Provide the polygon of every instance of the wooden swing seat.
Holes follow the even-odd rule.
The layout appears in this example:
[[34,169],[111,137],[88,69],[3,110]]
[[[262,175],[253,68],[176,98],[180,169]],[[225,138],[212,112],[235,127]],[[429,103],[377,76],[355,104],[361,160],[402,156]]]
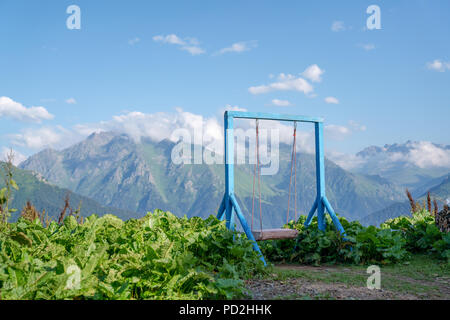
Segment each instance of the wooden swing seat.
[[298,230],[292,229],[265,229],[261,230],[255,231],[252,232],[254,237],[256,241],[272,240],[283,239],[294,239],[296,238],[298,234]]

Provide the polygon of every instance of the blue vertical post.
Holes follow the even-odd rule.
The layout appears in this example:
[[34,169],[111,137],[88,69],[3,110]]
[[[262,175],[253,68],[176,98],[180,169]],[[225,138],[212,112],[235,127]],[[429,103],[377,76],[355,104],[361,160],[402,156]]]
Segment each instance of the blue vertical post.
[[318,206],[318,202],[317,197],[312,207],[309,212],[304,225],[307,227],[309,226],[316,211]]
[[225,210],[226,204],[225,206],[226,197],[224,196],[220,205],[219,208],[217,216],[217,220],[218,219],[222,221],[225,215]]
[[324,157],[323,134],[323,122],[315,122],[315,133],[316,151],[315,149],[316,157],[316,173],[317,195],[317,200],[318,226],[320,230],[324,231],[326,227],[326,223],[324,213],[325,207],[323,201],[324,196],[325,198],[325,174]]
[[233,117],[229,117],[228,112],[225,112],[224,117],[224,124],[225,152],[225,202],[226,224],[227,228],[234,230],[234,215],[233,206],[231,202],[230,196],[234,193],[234,129]]
[[248,225],[242,212],[236,199],[234,194],[230,196],[231,203],[232,203],[238,217],[239,221],[240,221],[245,233],[246,233],[248,239],[252,241],[254,250],[260,254],[260,258],[266,267],[266,265],[267,265],[263,255],[254,237],[250,227]]
[[329,214],[335,226],[341,234],[345,237],[346,235],[345,231],[339,220],[334,211],[331,205],[326,197],[324,197],[323,200],[324,206],[326,207]]

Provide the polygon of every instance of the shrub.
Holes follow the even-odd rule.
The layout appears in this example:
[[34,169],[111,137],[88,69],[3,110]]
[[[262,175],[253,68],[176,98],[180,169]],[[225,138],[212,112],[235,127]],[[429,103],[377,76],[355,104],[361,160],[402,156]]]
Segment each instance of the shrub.
[[386,264],[400,262],[408,259],[412,253],[433,253],[439,258],[449,260],[450,254],[450,237],[448,233],[440,232],[435,223],[434,218],[428,211],[423,209],[419,212],[414,213],[412,217],[400,217],[386,221],[380,228],[372,226],[364,227],[357,221],[350,222],[341,217],[339,219],[346,232],[345,238],[334,227],[331,220],[327,215],[327,226],[325,231],[318,230],[317,218],[313,219],[311,224],[307,229],[304,225],[306,217],[302,215],[296,223],[290,222],[286,227],[299,229],[299,234],[296,240],[276,240],[261,242],[260,246],[265,256],[270,260],[276,262],[292,262],[318,265],[322,263],[351,263],[360,264],[377,263]]
[[67,216],[61,225],[53,221],[45,228],[37,218],[33,221],[21,218],[15,223],[10,224],[7,232],[0,233],[0,295],[2,299],[176,299],[198,299],[213,298],[226,299],[238,297],[243,294],[243,278],[249,277],[257,273],[267,272],[249,240],[234,232],[228,230],[223,223],[213,217],[204,220],[199,218],[178,218],[170,213],[157,210],[138,220],[132,219],[125,222],[111,215],[102,217],[90,216],[80,225],[74,216]]

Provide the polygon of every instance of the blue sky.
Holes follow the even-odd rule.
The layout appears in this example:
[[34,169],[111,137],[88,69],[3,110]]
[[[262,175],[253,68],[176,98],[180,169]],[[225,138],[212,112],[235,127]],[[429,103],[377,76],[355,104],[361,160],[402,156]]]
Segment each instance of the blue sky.
[[[381,145],[412,140],[449,144],[448,122],[450,115],[450,1],[445,1],[179,1],[44,1],[0,0],[0,97],[7,97],[0,104],[0,150],[10,146],[26,157],[47,146],[62,147],[74,137],[73,129],[112,121],[113,117],[136,111],[146,114],[161,112],[176,113],[175,108],[207,118],[214,117],[228,105],[255,111],[290,113],[324,117],[328,128],[325,139],[327,150],[352,154],[370,145]],[[73,3],[81,8],[81,30],[69,30],[66,26],[66,8]],[[366,30],[367,7],[374,4],[381,8],[381,30]],[[295,90],[286,81],[301,78],[308,86]],[[304,70],[313,65],[320,71],[308,77]]]

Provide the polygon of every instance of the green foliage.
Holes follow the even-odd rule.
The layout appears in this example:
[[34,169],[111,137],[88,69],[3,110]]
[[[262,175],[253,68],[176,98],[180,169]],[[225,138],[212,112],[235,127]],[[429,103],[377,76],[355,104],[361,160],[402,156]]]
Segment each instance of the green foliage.
[[269,260],[278,262],[282,261],[318,265],[322,263],[344,263],[365,264],[372,263],[389,264],[407,260],[412,253],[435,253],[438,258],[450,260],[450,235],[439,231],[435,224],[433,215],[426,211],[414,213],[412,217],[401,217],[387,221],[378,228],[372,226],[364,227],[357,221],[350,222],[341,217],[340,221],[346,231],[345,239],[334,227],[331,220],[327,216],[327,227],[325,231],[318,230],[317,218],[314,218],[308,229],[303,225],[307,217],[301,216],[297,223],[290,222],[288,227],[299,230],[299,235],[296,240],[273,240],[259,243],[264,254]]
[[243,279],[259,272],[266,272],[257,254],[253,251],[251,242],[238,234],[227,230],[224,224],[213,217],[204,220],[199,218],[178,218],[170,213],[157,210],[138,220],[132,219],[125,222],[112,215],[106,215],[100,218],[95,215],[88,217],[81,226],[73,216],[67,217],[61,226],[52,221],[45,229],[37,218],[34,223],[22,218],[15,223],[9,224],[8,231],[0,233],[0,299],[203,299],[208,298],[231,299],[243,295]]
[[1,172],[3,176],[3,180],[5,187],[0,188],[0,228],[3,228],[8,221],[10,215],[16,211],[16,209],[10,209],[9,204],[11,200],[12,194],[12,190],[20,190],[16,182],[13,178],[14,172],[14,167],[12,163],[13,159],[13,155],[12,150],[7,156],[7,162],[1,163]]
[[448,233],[440,232],[439,228],[436,226],[435,219],[428,211],[423,209],[421,211],[413,213],[411,217],[403,216],[388,220],[380,226],[384,229],[396,230],[401,233],[406,242],[406,246],[409,251],[415,253],[428,253],[435,254],[440,258],[450,260],[450,237]]

